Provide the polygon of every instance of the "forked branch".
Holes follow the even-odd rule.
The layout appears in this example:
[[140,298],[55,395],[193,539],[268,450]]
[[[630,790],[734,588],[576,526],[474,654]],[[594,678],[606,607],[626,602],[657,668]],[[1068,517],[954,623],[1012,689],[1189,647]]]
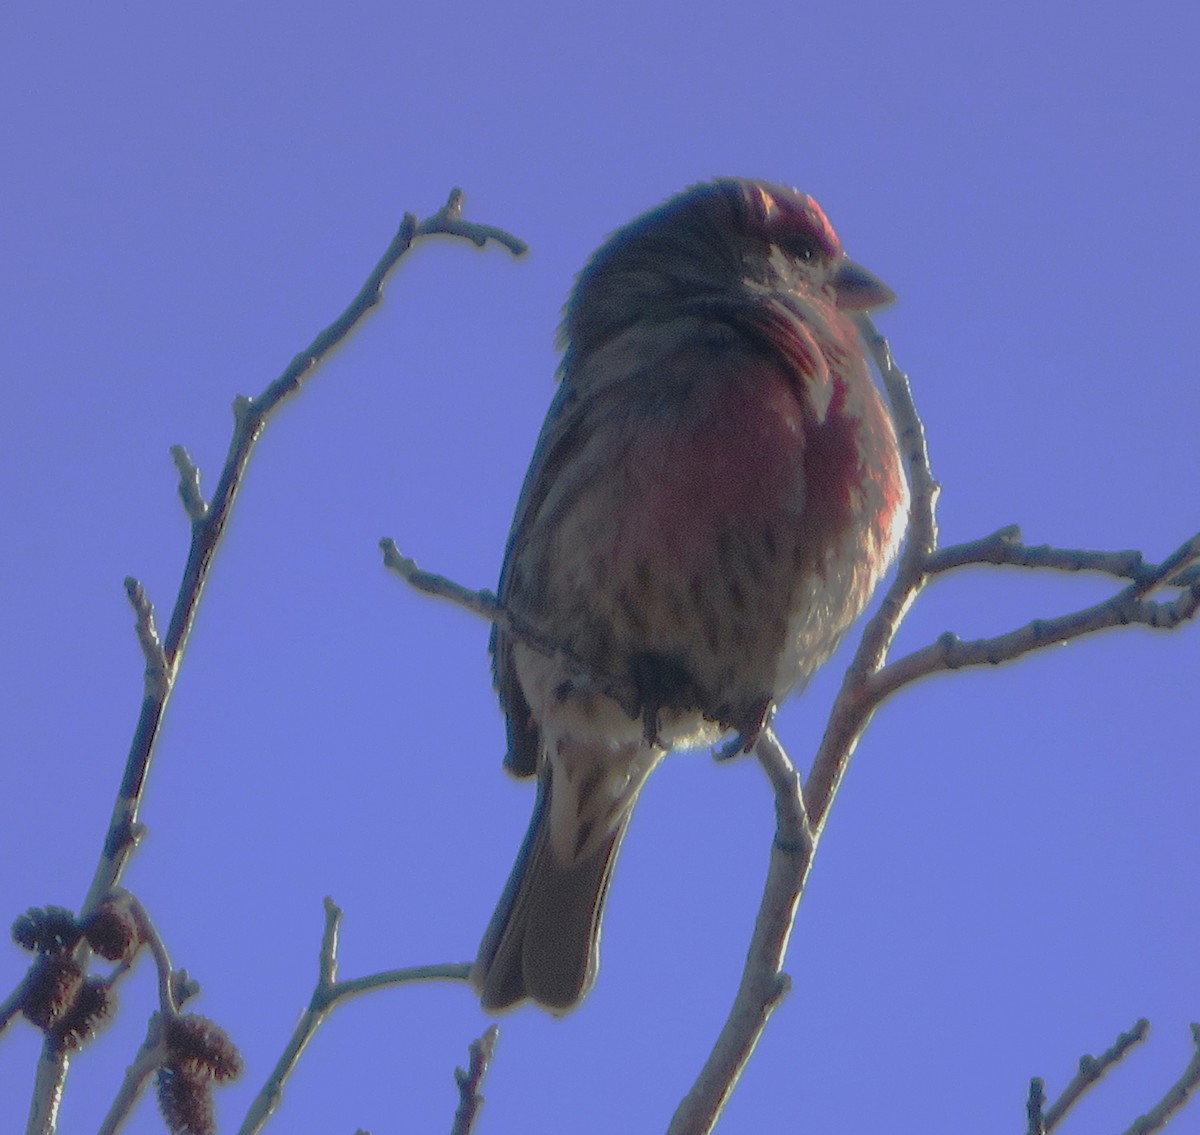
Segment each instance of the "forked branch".
[[471,963],[420,966],[386,971],[350,980],[339,980],[337,976],[338,961],[337,952],[342,912],[328,896],[325,900],[325,924],[318,960],[318,977],[308,1007],[302,1014],[277,1063],[252,1103],[237,1135],[257,1135],[281,1101],[285,1084],[295,1068],[308,1042],[330,1012],[339,1004],[349,998],[369,991],[423,981],[438,980],[466,981]]
[[[454,188],[444,206],[423,221],[407,213],[390,244],[346,309],[255,398],[240,396],[234,401],[234,428],[229,450],[211,499],[204,499],[199,471],[183,448],[175,445],[171,452],[179,474],[179,493],[191,525],[190,549],[165,635],[159,636],[152,604],[138,580],[126,579],[126,590],[135,613],[137,635],[145,661],[145,693],[100,858],[79,917],[85,921],[118,887],[139,837],[142,796],[164,712],[173,689],[204,586],[255,445],[277,407],[301,388],[315,369],[381,299],[385,278],[419,238],[440,234],[466,239],[479,246],[493,240],[518,256],[526,250],[523,242],[499,228],[462,219],[462,192]],[[49,1135],[56,1129],[58,1111],[68,1065],[68,1050],[47,1040],[38,1067],[27,1133]],[[0,1029],[16,1015],[19,999],[15,994],[4,1001]],[[138,1068],[160,1049],[157,1039],[149,1038]],[[76,960],[84,968],[88,960],[87,946],[79,945]],[[117,1125],[123,1116],[110,1114],[110,1120]]]

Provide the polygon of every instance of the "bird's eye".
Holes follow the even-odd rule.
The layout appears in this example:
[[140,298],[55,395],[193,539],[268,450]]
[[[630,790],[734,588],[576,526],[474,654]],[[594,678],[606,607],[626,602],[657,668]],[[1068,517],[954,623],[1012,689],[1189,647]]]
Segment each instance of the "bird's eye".
[[780,248],[792,258],[806,262],[811,262],[819,258],[822,250],[818,241],[812,234],[801,232],[792,232],[781,235],[777,242]]

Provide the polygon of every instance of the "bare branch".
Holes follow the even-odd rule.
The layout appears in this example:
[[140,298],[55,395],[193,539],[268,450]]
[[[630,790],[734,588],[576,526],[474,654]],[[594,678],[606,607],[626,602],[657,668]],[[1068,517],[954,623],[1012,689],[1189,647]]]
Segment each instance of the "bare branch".
[[[1123,1060],[1132,1048],[1145,1041],[1149,1032],[1149,1022],[1143,1017],[1127,1032],[1120,1034],[1112,1046],[1098,1057],[1086,1055],[1080,1059],[1078,1072],[1051,1107],[1046,1109],[1044,1083],[1041,1078],[1033,1078],[1027,1105],[1028,1122],[1027,1135],[1050,1135],[1089,1089],[1099,1082],[1110,1069]],[[1196,1051],[1181,1076],[1150,1111],[1135,1121],[1123,1135],[1149,1135],[1162,1129],[1171,1117],[1181,1109],[1200,1084],[1200,1025],[1192,1024],[1191,1029]]]
[[868,315],[855,315],[855,323],[876,364],[887,392],[902,454],[904,458],[913,499],[901,570],[905,561],[926,560],[936,548],[938,536],[936,517],[936,505],[941,489],[933,474],[923,425],[915,405],[908,376],[897,366],[888,341],[878,332]]
[[[931,473],[923,435],[906,376],[896,368],[888,345],[865,316],[858,323],[885,381],[906,458],[913,498],[909,535],[894,579],[877,614],[868,624],[830,716],[827,729],[805,785],[805,798],[817,837],[855,747],[878,705],[895,691],[920,678],[937,672],[1012,660],[1031,652],[1116,626],[1139,624],[1156,629],[1171,629],[1195,617],[1200,609],[1200,534],[1188,539],[1160,565],[1148,565],[1139,552],[1091,552],[1044,547],[1028,548],[1019,543],[1019,529],[1012,525],[973,542],[937,551],[935,507],[939,488]],[[1054,618],[1037,620],[1004,635],[966,643],[949,632],[930,645],[885,666],[887,655],[902,618],[933,575],[975,563],[1099,572],[1133,580],[1129,586],[1105,602]],[[1145,597],[1163,585],[1183,588],[1172,602],[1152,602]]]
[[43,1047],[43,1054],[37,1065],[30,1114],[27,1122],[26,1135],[54,1135],[69,1065],[70,1050],[51,1045],[48,1040]]
[[494,593],[487,590],[474,591],[444,576],[421,569],[413,559],[402,554],[390,537],[384,537],[378,543],[383,553],[384,565],[399,575],[415,589],[430,595],[446,599],[489,622],[498,623],[508,630],[512,630],[514,619],[499,602]]
[[[1056,618],[1034,620],[1021,628],[990,638],[967,642],[948,632],[935,642],[884,667],[866,681],[866,695],[875,705],[903,686],[932,673],[982,665],[997,665],[1036,651],[1117,626],[1140,624],[1155,629],[1171,629],[1195,617],[1200,607],[1200,581],[1193,583],[1171,602],[1154,602],[1143,597],[1151,590],[1179,577],[1180,569],[1200,555],[1200,537],[1192,537],[1160,565],[1140,565],[1135,582],[1108,600]],[[1129,553],[1111,553],[1115,557],[1126,557]],[[1100,558],[1106,553],[1088,553]]]
[[1029,1094],[1026,1107],[1027,1117],[1027,1135],[1046,1135],[1046,1128],[1044,1116],[1045,1096],[1045,1090],[1044,1081],[1039,1077],[1034,1077],[1031,1081]]
[[776,825],[766,883],[739,987],[726,1022],[696,1082],[679,1105],[668,1128],[668,1135],[695,1135],[712,1130],[773,1011],[790,989],[790,980],[782,971],[791,930],[811,865],[814,843],[797,772],[770,727],[761,733],[754,749],[775,790]]
[[1035,1135],[1049,1135],[1088,1089],[1098,1083],[1109,1070],[1123,1059],[1133,1047],[1145,1040],[1149,1032],[1149,1021],[1142,1017],[1129,1031],[1120,1034],[1112,1046],[1098,1057],[1086,1055],[1080,1059],[1078,1072],[1055,1102],[1044,1113],[1043,1128]]
[[119,881],[131,849],[130,836],[139,811],[142,790],[165,706],[171,691],[211,563],[222,536],[254,446],[276,407],[299,389],[305,379],[381,300],[384,280],[418,237],[438,233],[462,236],[478,244],[494,238],[516,253],[525,247],[516,238],[487,226],[478,226],[461,220],[462,193],[455,189],[444,207],[423,223],[408,215],[357,295],[337,319],[321,332],[256,399],[239,396],[234,403],[235,424],[229,452],[211,500],[206,506],[199,490],[199,472],[180,446],[172,451],[181,479],[180,491],[193,525],[191,548],[163,646],[163,687],[147,694],[129,753],[122,788],[115,807],[102,859],[80,914],[84,917]]
[[1122,578],[1137,579],[1145,566],[1142,554],[1136,551],[1099,552],[1053,548],[1047,545],[1033,547],[1022,544],[1020,527],[1014,524],[1003,527],[988,535],[975,540],[939,549],[929,557],[925,569],[932,575],[972,565],[1011,566],[1052,569],[1067,572],[1094,571]]
[[308,1042],[329,1013],[341,1001],[370,990],[432,980],[466,981],[471,967],[470,963],[421,966],[387,971],[347,981],[337,981],[337,950],[342,912],[330,898],[325,898],[325,923],[319,955],[318,978],[308,1008],[304,1011],[275,1067],[252,1103],[239,1130],[239,1135],[256,1135],[282,1100],[283,1089]]
[[185,448],[180,445],[175,445],[170,448],[170,453],[180,475],[179,494],[189,519],[194,523],[204,522],[208,512],[208,503],[204,500],[200,487],[200,471],[192,462]]
[[129,904],[141,941],[145,943],[154,961],[158,985],[160,1010],[165,1018],[178,1014],[179,1004],[173,970],[165,943],[141,902],[135,896],[129,895]]
[[[138,615],[138,637],[147,660],[147,686],[100,859],[79,915],[83,920],[118,886],[141,831],[138,818],[145,784],[165,708],[170,697],[207,577],[255,445],[277,405],[299,390],[306,378],[381,300],[384,279],[417,239],[435,233],[463,237],[478,245],[493,239],[519,255],[525,247],[518,239],[498,229],[461,220],[462,191],[454,189],[442,209],[422,223],[407,213],[394,237],[351,304],[254,399],[239,395],[234,402],[234,428],[228,454],[211,501],[206,504],[199,489],[199,471],[181,446],[171,452],[180,476],[180,493],[192,524],[191,545],[165,638],[159,642],[148,601],[137,581],[127,580],[127,591]],[[39,1062],[28,1129],[31,1135],[49,1135],[57,1127],[57,1113],[68,1062],[67,1050],[46,1042]]]
[[1195,1052],[1180,1078],[1170,1087],[1158,1104],[1129,1127],[1123,1135],[1149,1135],[1164,1128],[1171,1117],[1180,1111],[1200,1085],[1200,1024],[1192,1023],[1191,1030]]
[[145,698],[161,698],[167,695],[169,688],[169,669],[155,621],[154,610],[140,582],[132,577],[127,577],[124,582],[127,596],[136,614],[135,631],[146,663],[145,676]]
[[493,1024],[480,1037],[469,1045],[469,1068],[465,1071],[459,1067],[455,1071],[455,1078],[460,1094],[460,1101],[450,1135],[470,1135],[484,1101],[480,1088],[493,1056],[499,1033],[498,1027]]
[[146,1036],[132,1063],[127,1069],[119,1089],[107,1113],[98,1130],[97,1135],[116,1135],[145,1091],[151,1077],[162,1062],[166,1051],[163,1042],[163,1017],[159,1012],[150,1016]]
[[[1178,585],[1179,576],[1200,559],[1200,533],[1186,541],[1161,564],[1156,567],[1149,568],[1145,577],[1136,581],[1130,591],[1131,597],[1143,597],[1161,585],[1168,584]],[[1189,585],[1194,590],[1198,589],[1193,577]]]
[[895,578],[883,597],[879,610],[867,623],[834,705],[827,726],[804,786],[804,798],[817,841],[828,813],[857,744],[878,703],[867,695],[866,680],[883,666],[902,620],[928,580],[927,563],[937,545],[936,503],[941,490],[933,475],[923,427],[914,403],[908,378],[896,365],[889,346],[868,317],[859,315],[855,320],[880,372],[890,401],[912,493],[909,527]]
[[466,238],[481,247],[490,239],[502,244],[515,256],[522,256],[527,250],[528,245],[513,235],[496,227],[462,220],[463,191],[457,187],[452,189],[446,204],[436,213],[418,225],[416,235],[444,234]]
[[[1200,556],[1200,535],[1187,541],[1160,565],[1148,565],[1137,552],[1105,553],[1022,547],[1016,527],[1004,528],[974,543],[937,551],[936,505],[940,489],[932,473],[923,431],[906,376],[896,367],[889,346],[865,316],[857,324],[875,359],[888,393],[913,495],[909,529],[894,581],[884,596],[877,614],[868,622],[835,703],[803,791],[803,805],[807,805],[807,856],[795,901],[799,901],[815,847],[852,754],[876,707],[895,690],[933,671],[1007,660],[1041,647],[1114,626],[1137,623],[1164,630],[1194,617],[1200,607],[1200,578],[1195,565]],[[1055,619],[1037,621],[1007,635],[967,644],[948,634],[930,646],[887,666],[887,656],[904,616],[933,575],[972,563],[990,563],[1079,571],[1101,571],[1133,582],[1107,602]],[[1062,1099],[1043,1117],[1044,1093],[1040,1080],[1032,1083],[1028,1109],[1031,1134],[1047,1135],[1067,1107],[1141,1036],[1126,1034],[1098,1061],[1086,1061]],[[1146,597],[1165,584],[1185,589],[1171,602],[1152,602]],[[1179,1107],[1195,1083],[1186,1073],[1172,1096],[1172,1106]],[[707,1131],[719,1112],[719,1103],[707,1126],[699,1122],[678,1131]],[[728,1023],[702,1076],[702,1080],[725,1043]],[[726,1073],[726,1096],[741,1068]]]
[[1010,525],[979,539],[937,550],[926,562],[926,571],[931,575],[973,565],[1013,566],[1036,569],[1048,569],[1066,572],[1095,572],[1154,586],[1164,583],[1174,587],[1189,587],[1200,579],[1200,566],[1186,563],[1196,557],[1189,552],[1176,561],[1182,550],[1193,548],[1196,537],[1186,543],[1163,565],[1148,564],[1139,550],[1101,551],[1056,548],[1048,545],[1028,546],[1021,543],[1019,526]]

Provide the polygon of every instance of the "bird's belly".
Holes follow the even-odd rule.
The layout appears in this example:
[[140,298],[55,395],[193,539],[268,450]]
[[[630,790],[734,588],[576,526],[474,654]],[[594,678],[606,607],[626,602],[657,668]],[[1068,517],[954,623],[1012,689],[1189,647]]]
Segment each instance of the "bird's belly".
[[633,686],[659,716],[664,739],[707,739],[712,723],[734,728],[749,725],[776,693],[778,661],[785,653],[805,507],[805,432],[800,410],[790,391],[782,387],[758,391],[753,401],[723,405],[722,413],[672,433],[645,428],[618,465],[587,487],[562,519],[548,584],[554,594],[550,609],[575,609],[573,646],[584,663]]

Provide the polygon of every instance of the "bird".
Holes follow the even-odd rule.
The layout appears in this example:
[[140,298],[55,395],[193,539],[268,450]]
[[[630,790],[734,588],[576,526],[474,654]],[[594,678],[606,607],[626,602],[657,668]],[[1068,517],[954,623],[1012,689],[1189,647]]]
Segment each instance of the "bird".
[[538,784],[532,821],[469,975],[485,1010],[496,1013],[529,1000],[559,1016],[578,1005],[597,979],[602,915],[615,859],[645,780],[667,753],[732,737],[749,753],[785,695],[804,686],[864,607],[899,548],[908,516],[909,495],[894,424],[873,379],[853,316],[893,301],[891,289],[848,257],[820,205],[799,190],[762,180],[727,177],[693,185],[611,234],[580,271],[563,311],[558,381],[519,496],[496,592],[506,620],[493,626],[490,650],[507,736],[506,769]]

